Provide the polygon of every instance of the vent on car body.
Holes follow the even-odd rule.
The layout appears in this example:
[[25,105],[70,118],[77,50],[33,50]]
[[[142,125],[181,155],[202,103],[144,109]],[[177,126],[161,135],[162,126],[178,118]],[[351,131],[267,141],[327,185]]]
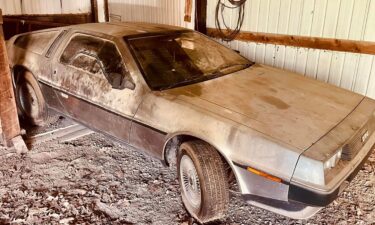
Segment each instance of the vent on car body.
[[371,118],[347,144],[343,147],[342,158],[344,160],[350,160],[354,158],[360,150],[367,142],[370,136],[374,133],[375,129],[375,119]]
[[53,42],[52,44],[47,51],[45,56],[48,58],[50,58],[53,52],[58,45],[60,41],[68,31],[67,30],[63,30],[57,37]]

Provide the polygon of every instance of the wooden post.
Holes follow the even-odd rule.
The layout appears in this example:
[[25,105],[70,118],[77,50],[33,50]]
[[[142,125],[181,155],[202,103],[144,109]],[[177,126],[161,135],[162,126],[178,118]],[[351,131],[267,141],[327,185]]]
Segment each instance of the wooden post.
[[207,34],[207,27],[206,23],[207,17],[207,0],[196,0],[196,7],[195,5],[196,11],[195,30],[196,30],[204,34]]
[[11,77],[8,58],[6,48],[3,32],[2,23],[3,25],[2,12],[0,8],[0,119],[1,123],[2,135],[3,145],[9,147],[14,146],[19,153],[26,152],[27,148],[20,135],[21,132],[19,123],[17,110]]
[[99,22],[98,15],[98,4],[97,0],[91,0],[91,7],[92,21],[96,23]]
[[109,13],[109,5],[108,0],[104,0],[104,6],[105,20],[107,22],[109,22],[110,18]]

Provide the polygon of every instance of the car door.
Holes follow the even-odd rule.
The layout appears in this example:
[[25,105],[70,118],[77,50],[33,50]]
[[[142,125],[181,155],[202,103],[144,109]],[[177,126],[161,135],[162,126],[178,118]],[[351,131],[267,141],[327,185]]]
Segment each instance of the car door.
[[[122,141],[129,142],[129,132],[131,124],[131,120],[142,98],[138,98],[140,90],[134,82],[119,50],[115,43],[111,40],[82,33],[75,33],[70,38],[65,45],[61,46],[59,54],[55,57],[53,65],[53,76],[52,81],[60,100],[64,106],[68,116],[92,129],[102,132]],[[116,80],[119,76],[112,76],[113,74],[120,75],[130,81],[134,85],[131,87],[115,87]]]

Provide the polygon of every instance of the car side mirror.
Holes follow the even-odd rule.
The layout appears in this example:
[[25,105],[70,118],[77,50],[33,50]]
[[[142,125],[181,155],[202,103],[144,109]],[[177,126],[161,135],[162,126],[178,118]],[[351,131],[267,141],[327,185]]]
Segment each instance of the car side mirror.
[[109,75],[113,89],[117,89],[122,90],[126,88],[129,89],[134,90],[135,86],[135,85],[131,79],[129,74],[128,73],[124,76],[123,74],[117,73],[110,73]]

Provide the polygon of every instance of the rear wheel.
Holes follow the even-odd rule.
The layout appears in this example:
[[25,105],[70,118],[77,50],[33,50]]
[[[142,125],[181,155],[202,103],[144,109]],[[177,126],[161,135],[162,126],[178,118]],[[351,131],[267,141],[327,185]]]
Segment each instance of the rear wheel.
[[22,117],[25,121],[31,125],[38,126],[42,126],[54,122],[58,121],[58,116],[54,115],[51,115],[47,108],[45,104],[44,98],[42,93],[37,82],[31,72],[27,71],[24,71],[20,74],[16,84],[16,89],[17,103]]
[[182,199],[184,205],[188,212],[197,220],[202,223],[209,222],[224,217],[228,207],[229,200],[229,196],[227,175],[224,162],[214,147],[202,141],[190,141],[182,144],[178,156],[178,173]]

